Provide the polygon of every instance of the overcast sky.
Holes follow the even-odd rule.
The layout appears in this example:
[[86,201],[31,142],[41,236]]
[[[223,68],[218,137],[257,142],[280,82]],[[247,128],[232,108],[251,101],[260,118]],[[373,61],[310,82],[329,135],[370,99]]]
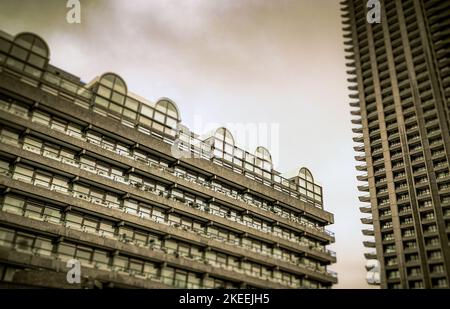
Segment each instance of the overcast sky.
[[[339,5],[337,0],[185,0],[81,1],[82,24],[69,24],[66,20],[66,0],[26,0],[14,1],[0,0],[0,29],[14,35],[23,31],[35,32],[46,40],[50,47],[50,63],[79,76],[86,82],[105,72],[115,72],[124,78],[129,90],[153,101],[162,96],[174,99],[180,110],[183,123],[198,130],[212,124],[272,124],[280,136],[276,143],[258,142],[272,151],[277,170],[284,172],[307,166],[323,186],[325,209],[335,214],[336,223],[328,228],[336,232],[336,244],[330,248],[337,251],[338,263],[330,267],[339,274],[338,288],[366,288],[362,239],[356,176],[343,48]],[[247,149],[249,141],[236,140]]]

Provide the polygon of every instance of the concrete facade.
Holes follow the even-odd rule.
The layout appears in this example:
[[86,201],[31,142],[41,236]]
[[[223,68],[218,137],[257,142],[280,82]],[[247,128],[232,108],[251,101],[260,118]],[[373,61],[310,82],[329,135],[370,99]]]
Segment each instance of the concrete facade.
[[[138,101],[120,77],[112,73],[105,74],[86,85],[77,78],[49,64],[48,48],[43,40],[33,34],[20,34],[14,37],[1,32],[0,41],[0,165],[0,282],[3,287],[98,288],[118,287],[133,288],[330,288],[337,280],[336,274],[326,268],[337,260],[335,254],[325,247],[336,239],[325,227],[333,222],[333,215],[323,209],[322,190],[314,181],[308,170],[302,168],[297,177],[286,179],[272,168],[270,153],[261,150],[252,155],[235,147],[226,129],[219,129],[208,140],[194,142],[190,147],[193,152],[196,144],[213,157],[177,157],[173,149],[183,132],[178,127],[180,120],[178,107],[166,97],[155,103]],[[81,262],[81,283],[71,284],[66,280],[67,262],[73,259]]]
[[372,10],[367,1],[350,0],[342,2],[345,46],[351,94],[351,103],[355,136],[353,140],[358,144],[353,148],[359,153],[354,158],[362,164],[357,166],[357,170],[363,172],[357,179],[363,183],[357,188],[366,194],[358,198],[365,204],[360,210],[366,216],[360,220],[371,227],[363,230],[363,234],[370,238],[363,245],[371,250],[365,254],[368,261],[368,281],[384,288],[449,288],[450,268],[450,249],[449,244],[450,222],[450,177],[449,170],[450,146],[449,106],[450,88],[449,35],[450,5],[448,1],[419,0],[405,1],[380,1],[380,23],[369,24],[366,17]]

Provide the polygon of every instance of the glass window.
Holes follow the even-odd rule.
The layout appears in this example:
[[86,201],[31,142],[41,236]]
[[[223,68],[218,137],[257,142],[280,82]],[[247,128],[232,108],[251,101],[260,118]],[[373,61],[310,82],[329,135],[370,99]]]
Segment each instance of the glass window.
[[143,262],[138,260],[131,259],[129,263],[129,270],[136,273],[142,273],[143,267]]
[[97,96],[95,99],[95,103],[100,106],[107,108],[109,104],[109,101],[101,97]]
[[60,87],[61,87],[66,90],[73,93],[76,93],[77,89],[78,86],[76,84],[63,79],[61,81]]
[[164,126],[158,123],[154,122],[153,123],[152,127],[157,131],[163,132],[164,130]]
[[109,105],[110,110],[117,113],[122,114],[123,108],[119,105],[112,103],[110,103],[110,107]]
[[45,63],[45,58],[38,56],[34,54],[30,54],[29,61],[32,64],[37,67],[42,68],[44,67]]
[[109,99],[111,94],[111,90],[110,89],[105,87],[101,85],[99,85],[98,92],[98,94],[108,99]]
[[39,78],[41,76],[42,72],[39,70],[31,66],[27,65],[26,64],[24,71],[25,72],[35,77]]
[[100,83],[103,85],[107,86],[109,88],[113,88],[114,83],[114,79],[115,79],[114,75],[110,74],[106,74],[101,78]]
[[6,53],[8,53],[11,46],[11,43],[8,41],[2,38],[0,38],[0,51],[2,51]]
[[69,214],[66,214],[66,225],[70,227],[76,227],[80,228],[83,220],[83,217],[80,215],[75,214],[71,213],[67,213]]
[[254,156],[248,153],[246,153],[245,156],[245,161],[250,163],[253,164],[254,164],[254,158],[255,160]]
[[163,283],[170,285],[174,284],[173,283],[174,269],[170,267],[166,267],[161,270],[161,275],[163,278]]
[[17,58],[23,61],[25,61],[27,57],[28,53],[27,50],[18,46],[13,46],[12,51],[11,49],[11,54],[15,56]]
[[120,227],[119,230],[119,234],[123,239],[127,239],[132,240],[134,235],[134,234],[133,230],[128,228]]
[[166,119],[166,123],[169,127],[176,128],[177,126],[177,120],[173,119],[174,118],[167,117]]
[[184,246],[186,245],[179,244],[178,249],[179,254],[185,256],[189,254],[190,248],[189,246]]
[[154,115],[154,119],[162,123],[164,123],[165,118],[164,114],[161,113],[157,111],[155,111]]
[[2,210],[8,212],[16,213],[21,214],[23,210],[22,211],[25,202],[24,201],[24,200],[11,196],[7,195],[4,200]]
[[29,204],[26,205],[25,210],[25,216],[38,219],[41,217],[42,209],[43,211],[43,206],[29,203]]
[[130,118],[134,120],[135,120],[137,115],[136,113],[125,108],[123,111],[123,115],[128,118]]
[[177,270],[175,273],[175,287],[181,288],[185,288],[186,286],[187,277],[187,273],[183,271]]
[[153,116],[153,109],[150,107],[146,105],[142,104],[141,107],[141,114],[149,118],[152,118]]
[[35,174],[34,185],[46,187],[48,187],[50,183],[51,179],[51,177],[43,174],[37,173]]
[[123,105],[124,97],[125,99],[124,95],[120,94],[116,92],[113,92],[111,100],[121,105]]
[[117,76],[116,77],[116,78],[114,86],[114,90],[119,92],[123,94],[127,93],[126,92],[126,86],[123,80]]
[[13,179],[21,180],[22,181],[31,182],[31,181],[34,171],[24,167],[18,166],[16,166],[15,169],[13,177]]
[[95,250],[93,256],[93,261],[100,264],[105,264],[106,266],[109,262],[109,258],[107,252],[102,251],[98,250]]
[[151,127],[153,122],[152,121],[152,120],[146,117],[142,116],[139,117],[139,122],[144,125],[148,127]]
[[7,60],[7,64],[12,67],[16,68],[17,70],[22,71],[24,67],[24,63],[21,62],[13,59],[14,58],[8,58]]
[[134,111],[137,111],[138,109],[139,103],[138,101],[133,99],[129,97],[127,97],[125,102],[125,106],[130,109]]
[[48,114],[40,112],[41,111],[35,111],[33,112],[32,121],[35,122],[40,123],[48,126],[50,121],[50,117]]
[[19,251],[26,252],[31,252],[33,245],[34,239],[32,236],[20,234],[18,235],[17,236],[15,242],[15,249]]
[[76,258],[80,260],[82,264],[84,262],[90,263],[89,262],[91,261],[92,249],[85,247],[78,247],[76,253]]
[[42,147],[42,142],[39,140],[34,139],[29,137],[25,137],[24,142],[24,143],[28,145],[33,146],[39,149]]
[[10,167],[9,166],[9,162],[0,160],[0,174],[9,174]]
[[120,256],[115,256],[113,260],[113,265],[119,269],[127,269],[128,267],[128,259],[126,257]]
[[51,128],[57,130],[64,132],[66,132],[65,131],[67,124],[68,123],[63,120],[59,119],[54,119],[54,118],[52,119]]
[[201,280],[200,276],[197,275],[193,273],[189,273],[188,279],[188,283],[187,288],[199,288],[200,286]]
[[111,223],[101,222],[100,225],[100,230],[103,236],[112,237],[114,236],[115,229],[113,225]]
[[143,272],[148,274],[156,276],[158,272],[158,270],[156,266],[153,263],[149,262],[145,262],[144,267],[144,268]]
[[45,207],[44,211],[44,215],[52,221],[59,222],[61,217],[61,213],[60,213],[59,209],[50,207]]
[[0,246],[5,247],[11,247],[13,243],[14,237],[14,231],[12,230],[1,228],[0,229]]
[[53,246],[51,240],[45,238],[39,237],[37,239],[36,237],[34,248],[35,248],[35,252],[40,255],[45,255],[50,256],[52,252]]

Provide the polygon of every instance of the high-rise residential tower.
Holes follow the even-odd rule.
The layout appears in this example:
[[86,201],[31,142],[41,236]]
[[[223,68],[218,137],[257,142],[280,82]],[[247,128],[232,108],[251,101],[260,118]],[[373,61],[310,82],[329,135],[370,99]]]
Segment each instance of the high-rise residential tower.
[[[233,137],[227,129],[219,128],[211,135],[201,138],[180,125],[180,113],[175,103],[165,97],[152,103],[132,93],[118,74],[106,73],[86,84],[73,75],[49,64],[49,49],[42,39],[32,33],[22,33],[15,36],[0,32],[0,287],[125,287],[158,288],[168,287],[199,288],[328,288],[337,282],[336,274],[326,268],[337,259],[327,247],[336,238],[325,227],[333,222],[333,215],[323,209],[322,189],[307,168],[301,168],[293,177],[284,177],[274,170],[270,153],[263,147],[259,147],[252,153],[236,147]],[[77,260],[81,268],[81,282],[75,282]]]
[[[357,187],[364,194],[358,198],[366,204],[359,209],[365,216],[360,220],[369,226],[361,232],[371,238],[363,243],[370,250],[366,255],[366,259],[379,261],[380,284],[382,288],[448,288],[450,277],[450,178],[449,163],[450,155],[449,118],[450,90],[450,2],[446,0],[403,0],[381,1],[347,0],[342,2],[345,47],[351,94],[351,103],[355,137],[356,160],[360,162],[356,170],[364,172],[356,178],[364,183]],[[370,23],[377,12],[379,6],[380,23]],[[368,268],[377,269],[376,263],[371,262]]]

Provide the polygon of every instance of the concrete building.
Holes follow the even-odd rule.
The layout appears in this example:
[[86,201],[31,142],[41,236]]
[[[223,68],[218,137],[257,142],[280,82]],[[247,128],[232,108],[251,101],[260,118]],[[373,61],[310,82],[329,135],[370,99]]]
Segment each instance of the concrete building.
[[[302,167],[294,177],[285,178],[273,169],[271,155],[267,149],[258,146],[254,154],[236,147],[231,133],[225,128],[219,128],[211,136],[201,139],[181,125],[180,113],[175,103],[165,97],[152,103],[130,92],[122,78],[114,73],[106,73],[86,84],[77,77],[49,64],[49,49],[42,39],[30,32],[13,36],[0,32],[0,287],[26,286],[66,287],[213,288],[330,288],[337,280],[336,274],[326,268],[336,261],[335,253],[326,248],[336,238],[325,227],[333,222],[333,215],[323,209],[322,189],[314,180],[308,169]],[[81,262],[81,282],[72,284],[67,281],[68,261],[73,259]]]
[[351,101],[355,138],[356,160],[360,162],[356,170],[364,172],[356,178],[363,183],[357,188],[365,194],[358,198],[365,204],[360,209],[364,216],[361,221],[369,226],[361,232],[371,238],[363,243],[369,250],[365,257],[370,260],[367,267],[372,273],[367,276],[371,282],[381,284],[381,288],[449,288],[450,270],[450,174],[449,169],[450,147],[449,127],[450,81],[450,2],[443,0],[406,0],[380,1],[380,23],[368,23],[367,13],[372,17],[377,8],[376,1],[346,0],[341,2],[343,14],[344,34],[350,78]]

